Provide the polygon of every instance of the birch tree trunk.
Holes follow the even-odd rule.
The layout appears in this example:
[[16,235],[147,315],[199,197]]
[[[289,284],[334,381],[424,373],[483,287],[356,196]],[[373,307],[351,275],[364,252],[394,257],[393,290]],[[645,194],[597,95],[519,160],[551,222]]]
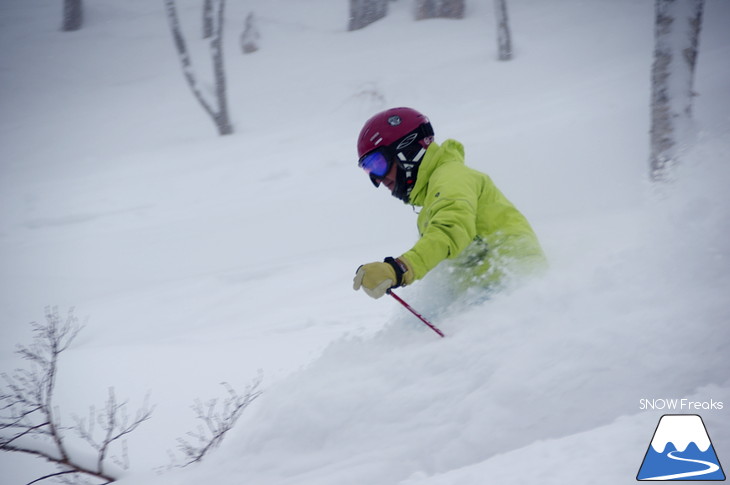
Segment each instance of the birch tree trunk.
[[502,61],[512,60],[512,47],[511,34],[508,19],[506,0],[494,0],[495,10],[497,23],[498,39],[498,59]]
[[415,16],[416,20],[421,20],[433,18],[447,18],[460,19],[464,17],[465,4],[464,0],[416,0],[416,5]]
[[63,16],[62,31],[74,31],[78,30],[82,27],[83,19],[83,13],[82,0],[64,0],[63,11]]
[[692,129],[691,115],[694,94],[693,90],[694,76],[701,28],[704,0],[655,0],[655,42],[654,59],[652,67],[651,121],[650,142],[651,147],[650,164],[650,177],[652,181],[664,181],[668,179],[668,173],[679,161],[679,154],[681,146],[689,141]]
[[204,0],[203,7],[203,38],[206,39],[210,38],[213,34],[214,28],[214,17],[213,0]]
[[176,9],[174,0],[164,0],[168,18],[175,45],[185,78],[194,95],[204,109],[212,118],[220,135],[232,134],[233,130],[228,114],[225,72],[224,68],[222,43],[224,8],[225,0],[212,0],[213,16],[213,30],[209,45],[212,58],[214,80],[213,101],[208,100],[197,80],[185,39],[182,33]]
[[350,9],[350,13],[348,30],[351,31],[363,28],[386,16],[389,0],[349,0]]

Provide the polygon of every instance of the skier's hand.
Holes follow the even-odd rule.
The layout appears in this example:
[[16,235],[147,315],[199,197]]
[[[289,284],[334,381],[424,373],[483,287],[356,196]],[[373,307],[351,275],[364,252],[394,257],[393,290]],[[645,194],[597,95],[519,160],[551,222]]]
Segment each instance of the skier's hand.
[[359,267],[356,273],[353,283],[353,288],[356,290],[363,289],[368,296],[377,299],[386,294],[389,289],[411,283],[413,279],[412,274],[404,260],[396,260],[392,258],[386,258],[386,262],[375,262],[366,264]]
[[353,281],[353,288],[356,290],[363,289],[368,296],[377,299],[385,295],[387,291],[395,285],[396,279],[395,269],[389,264],[381,262],[373,262],[359,267]]

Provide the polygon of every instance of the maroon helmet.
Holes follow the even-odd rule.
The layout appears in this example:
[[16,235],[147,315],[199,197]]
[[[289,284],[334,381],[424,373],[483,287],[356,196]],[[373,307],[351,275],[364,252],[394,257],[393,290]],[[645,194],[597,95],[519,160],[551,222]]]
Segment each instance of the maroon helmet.
[[[434,133],[429,120],[425,115],[413,109],[405,107],[387,109],[375,115],[366,121],[359,135],[357,144],[359,163],[361,167],[365,156],[376,151],[380,151],[390,164],[397,162],[396,185],[392,195],[406,202],[415,182],[418,168],[427,148],[433,140]],[[381,185],[379,178],[371,174],[371,180],[377,186]]]
[[[411,108],[401,107],[388,109],[373,116],[364,124],[359,136],[357,146],[359,158],[372,151],[383,146],[390,146],[414,132],[422,125],[430,125],[429,119],[421,113]],[[427,146],[430,141],[422,146]]]

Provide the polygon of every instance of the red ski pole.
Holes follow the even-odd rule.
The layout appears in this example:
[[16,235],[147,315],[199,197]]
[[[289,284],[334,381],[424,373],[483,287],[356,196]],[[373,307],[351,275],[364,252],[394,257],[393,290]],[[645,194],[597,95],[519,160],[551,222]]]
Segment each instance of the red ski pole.
[[387,293],[389,294],[397,301],[418,318],[426,325],[443,338],[445,336],[441,330],[431,323],[424,317],[416,311],[407,303],[397,295],[391,290],[388,290]]

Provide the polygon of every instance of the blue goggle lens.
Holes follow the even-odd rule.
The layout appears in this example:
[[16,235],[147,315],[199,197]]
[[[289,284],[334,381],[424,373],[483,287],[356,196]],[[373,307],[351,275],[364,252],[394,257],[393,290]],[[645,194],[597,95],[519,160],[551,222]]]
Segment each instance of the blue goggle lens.
[[389,172],[390,164],[388,159],[380,150],[375,152],[372,152],[362,157],[359,162],[358,165],[366,171],[369,175],[381,178],[383,177]]

